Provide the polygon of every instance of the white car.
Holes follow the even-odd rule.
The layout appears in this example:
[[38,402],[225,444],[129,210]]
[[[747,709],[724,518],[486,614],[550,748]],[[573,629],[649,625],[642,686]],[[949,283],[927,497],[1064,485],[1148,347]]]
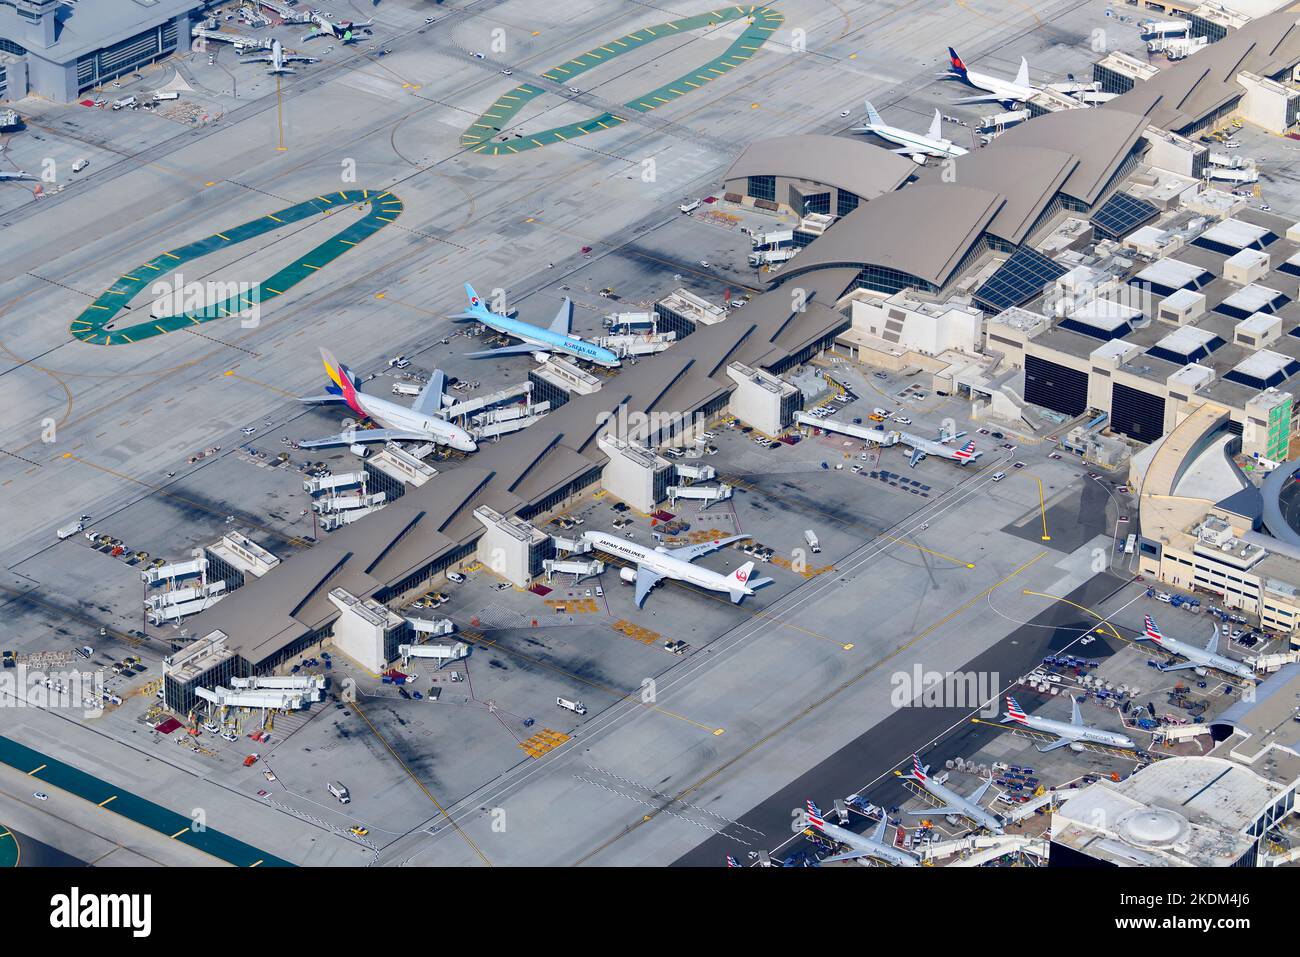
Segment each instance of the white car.
[[253,435],[256,431],[256,427],[249,426],[241,429],[241,433],[245,436],[249,436]]
[[403,355],[393,357],[389,362],[389,366],[400,369],[408,368],[411,364],[411,360],[407,357]]
[[581,93],[580,89],[576,87],[569,87],[568,92],[576,95]]
[[462,574],[458,572],[449,572],[446,577],[451,581],[458,584],[462,584],[466,581],[466,577]]
[[508,68],[501,70],[502,75],[509,76],[513,76],[513,70]]
[[33,797],[40,801],[44,801],[48,800],[48,795],[44,792],[38,791],[33,793]]

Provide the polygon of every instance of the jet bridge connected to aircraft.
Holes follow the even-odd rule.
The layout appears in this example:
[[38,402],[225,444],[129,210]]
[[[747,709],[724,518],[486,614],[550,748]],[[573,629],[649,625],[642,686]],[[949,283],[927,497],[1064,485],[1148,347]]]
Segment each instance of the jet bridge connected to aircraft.
[[365,471],[325,475],[319,477],[313,476],[304,480],[303,485],[304,491],[314,494],[324,491],[329,491],[354,485],[364,485],[368,479]]
[[885,447],[894,445],[902,440],[902,434],[894,430],[888,431],[841,422],[828,417],[822,418],[807,413],[797,412],[794,418],[798,424],[811,428],[816,428],[829,432],[841,434]]
[[321,701],[323,696],[324,678],[317,675],[303,678],[286,678],[276,679],[276,684],[267,683],[269,678],[231,679],[232,688],[226,688],[219,685],[210,690],[202,687],[195,687],[195,695],[217,708],[243,707],[270,710],[299,710],[308,704]]
[[270,0],[256,0],[257,5],[274,13],[286,24],[303,24],[311,22],[311,14],[305,10],[295,10],[288,5]]
[[236,33],[210,29],[202,26],[195,26],[191,32],[193,38],[200,38],[206,41],[212,41],[232,44],[237,51],[270,49],[271,43],[269,39],[259,38]]

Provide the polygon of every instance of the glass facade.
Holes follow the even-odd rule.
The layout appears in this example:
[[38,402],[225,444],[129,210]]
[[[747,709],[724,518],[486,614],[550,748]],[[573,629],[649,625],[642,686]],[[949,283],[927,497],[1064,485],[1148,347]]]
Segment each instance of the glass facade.
[[748,181],[748,194],[756,199],[774,202],[776,195],[776,176],[749,176]]
[[839,217],[845,216],[857,208],[861,198],[856,194],[846,190],[841,189],[838,191],[836,215]]
[[830,214],[831,195],[829,191],[804,196],[802,206],[802,215],[817,214],[826,215]]

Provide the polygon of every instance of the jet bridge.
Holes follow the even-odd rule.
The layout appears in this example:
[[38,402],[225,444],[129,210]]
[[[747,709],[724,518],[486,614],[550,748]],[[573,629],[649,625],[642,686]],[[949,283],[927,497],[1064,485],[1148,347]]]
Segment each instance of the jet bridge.
[[621,358],[625,358],[656,354],[665,351],[676,342],[678,334],[674,331],[659,333],[654,332],[642,334],[613,334],[595,339],[595,344],[611,351]]
[[193,575],[205,575],[207,567],[207,558],[201,555],[190,561],[173,563],[141,571],[141,578],[144,583],[151,585],[178,578],[187,577]]
[[587,578],[600,576],[605,570],[605,563],[599,559],[581,560],[561,560],[549,559],[542,562],[548,584],[552,581],[554,575],[568,573],[574,575],[574,585]]
[[681,478],[692,482],[697,481],[706,481],[716,478],[717,472],[711,465],[701,464],[693,464],[680,461],[675,465],[677,473]]
[[420,635],[437,636],[444,636],[454,633],[456,624],[450,619],[426,619],[414,617],[407,617],[406,620],[410,625],[413,631]]
[[226,583],[223,579],[213,582],[173,589],[149,596],[144,600],[145,607],[153,611],[160,611],[165,608],[223,593],[226,589]]
[[218,593],[178,604],[167,605],[155,610],[147,610],[147,616],[151,624],[158,626],[171,622],[177,622],[186,616],[196,614],[206,610],[224,598],[225,594]]
[[196,686],[194,694],[218,708],[240,707],[255,708],[266,710],[299,710],[308,703],[322,700],[319,689],[283,689],[269,688],[229,689],[219,685],[211,689]]
[[716,486],[670,486],[667,490],[670,503],[674,504],[681,499],[696,500],[704,502],[706,507],[711,504],[732,498],[734,491],[732,486],[723,483]]
[[236,33],[209,29],[202,26],[195,26],[191,32],[192,38],[200,38],[206,41],[212,41],[232,44],[237,51],[270,49],[271,41],[267,39],[259,38]]
[[495,405],[501,404],[531,393],[532,383],[529,382],[509,387],[503,390],[483,396],[471,399],[443,408],[439,414],[444,418],[450,421],[465,417]]
[[352,510],[373,508],[383,504],[386,500],[386,492],[376,492],[367,494],[359,493],[340,495],[330,495],[311,503],[311,508],[318,513],[322,514]]
[[824,431],[841,434],[886,447],[894,445],[902,440],[902,434],[898,431],[869,428],[835,420],[829,417],[821,418],[807,413],[797,412],[794,418],[798,424],[812,428],[818,428]]
[[329,491],[354,485],[362,485],[366,484],[368,477],[365,471],[326,475],[322,477],[311,477],[304,480],[303,485],[304,491],[314,494],[323,491]]
[[412,660],[417,659],[433,661],[435,669],[440,668],[448,663],[468,657],[471,648],[466,642],[457,642],[453,644],[421,644],[415,645],[407,644],[399,645],[398,650],[402,660],[403,667],[408,666]]
[[384,507],[384,504],[324,514],[320,519],[320,527],[325,531],[333,531],[345,525],[350,524]]

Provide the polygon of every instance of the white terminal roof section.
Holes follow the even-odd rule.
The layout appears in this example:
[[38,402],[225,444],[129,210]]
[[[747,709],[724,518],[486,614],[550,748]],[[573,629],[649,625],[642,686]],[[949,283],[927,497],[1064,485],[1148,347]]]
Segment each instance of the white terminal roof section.
[[1185,311],[1204,299],[1204,295],[1191,289],[1179,288],[1173,293],[1163,299],[1161,303],[1178,312]]
[[220,541],[209,547],[210,551],[241,572],[259,577],[280,564],[279,558],[238,532],[225,533]]
[[1271,232],[1266,228],[1239,220],[1229,218],[1215,224],[1202,233],[1200,238],[1239,249],[1243,249],[1252,245]]
[[1280,320],[1277,316],[1266,313],[1256,312],[1236,325],[1236,330],[1251,335],[1258,336],[1270,332]]
[[1132,320],[1142,315],[1140,310],[1111,300],[1095,299],[1081,307],[1070,317],[1075,320],[1101,330],[1112,332]]
[[1242,249],[1227,259],[1226,262],[1233,265],[1242,268],[1246,268],[1264,262],[1268,262],[1270,258],[1268,253],[1260,250],[1248,249]]
[[1253,283],[1244,286],[1225,299],[1221,304],[1253,313],[1262,311],[1264,307],[1270,305],[1284,295],[1279,291]]
[[1162,348],[1181,355],[1189,355],[1218,337],[1211,331],[1194,326],[1188,325],[1178,328],[1155,343],[1157,348]]
[[727,312],[723,307],[713,304],[684,288],[679,288],[661,301],[661,305],[700,324],[711,325],[720,322],[726,318]]
[[1262,349],[1250,355],[1237,365],[1234,370],[1244,375],[1264,380],[1285,369],[1292,359],[1285,355],[1266,349]]
[[1175,259],[1161,259],[1138,271],[1134,279],[1170,288],[1179,289],[1193,285],[1208,272],[1201,266]]
[[1169,377],[1167,381],[1171,388],[1179,386],[1187,389],[1189,395],[1209,385],[1214,379],[1215,375],[1211,368],[1195,363],[1191,363],[1178,370]]

